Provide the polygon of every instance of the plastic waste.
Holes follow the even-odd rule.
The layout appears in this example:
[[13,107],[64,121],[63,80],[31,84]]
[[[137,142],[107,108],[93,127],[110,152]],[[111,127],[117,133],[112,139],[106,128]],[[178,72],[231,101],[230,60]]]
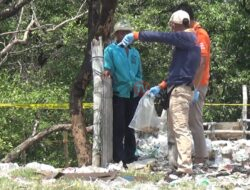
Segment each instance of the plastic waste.
[[197,178],[196,180],[196,184],[204,186],[208,186],[210,183],[209,179],[205,177],[206,178],[203,177],[201,178]]
[[232,156],[233,156],[233,160],[240,163],[244,162],[248,160],[249,160],[249,155],[245,149],[241,149],[239,150],[235,152],[234,152]]
[[0,163],[0,173],[7,173],[8,172],[16,169],[20,167],[19,166],[17,163]]
[[215,186],[211,184],[207,186],[206,190],[216,190]]
[[136,177],[127,175],[125,176],[123,176],[123,178],[129,181],[134,181],[135,179],[134,178]]
[[223,159],[222,155],[220,151],[217,151],[215,157],[215,163],[214,161],[215,166],[219,167],[219,166],[223,164]]
[[206,145],[208,153],[209,155],[211,153],[212,149],[212,141],[210,139],[206,138],[205,141],[206,141]]
[[26,167],[29,168],[35,169],[39,171],[43,171],[54,172],[58,172],[58,170],[52,166],[46,164],[36,163],[38,162],[34,162],[26,164]]
[[153,96],[151,96],[147,93],[145,93],[145,94],[140,100],[136,110],[133,118],[130,124],[129,123],[129,127],[139,131],[150,132],[154,131],[155,129],[159,129],[161,125],[160,126],[161,119],[157,114],[154,105],[154,101],[155,97]]
[[160,116],[161,119],[160,120],[159,129],[161,129],[166,132],[167,130],[167,112],[164,108],[162,111],[161,118]]

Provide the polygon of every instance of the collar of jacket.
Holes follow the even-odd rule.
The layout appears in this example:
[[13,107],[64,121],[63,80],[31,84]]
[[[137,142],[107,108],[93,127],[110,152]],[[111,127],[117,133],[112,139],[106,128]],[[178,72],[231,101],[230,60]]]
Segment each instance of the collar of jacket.
[[201,26],[199,22],[194,22],[192,26],[193,29],[195,30],[199,28],[201,28]]
[[185,29],[184,32],[195,32],[193,28],[187,28],[189,29]]
[[[131,49],[131,45],[126,46],[130,49]],[[125,48],[125,46],[121,45],[119,45],[123,48]],[[118,42],[115,42],[115,45],[118,45]]]

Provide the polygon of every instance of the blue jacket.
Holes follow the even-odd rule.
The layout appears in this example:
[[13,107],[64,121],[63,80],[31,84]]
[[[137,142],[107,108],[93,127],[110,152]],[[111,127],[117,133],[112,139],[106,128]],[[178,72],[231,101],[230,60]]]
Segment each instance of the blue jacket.
[[[125,48],[122,47],[117,45],[117,43],[112,43],[105,48],[104,53],[104,69],[110,71],[112,75],[113,94],[119,96],[119,97],[130,98],[130,92],[134,90],[134,85],[136,85],[136,82],[141,83],[142,79],[142,72],[140,56],[138,51],[134,48],[129,47],[128,55],[126,52]],[[134,97],[138,96],[138,93],[134,93]]]
[[195,33],[191,32],[156,32],[144,31],[139,33],[139,40],[141,41],[166,43],[175,46],[172,61],[169,69],[169,73],[167,79],[166,79],[168,86],[175,85],[187,84],[191,84],[194,78],[194,76],[200,62],[200,47],[197,45]]

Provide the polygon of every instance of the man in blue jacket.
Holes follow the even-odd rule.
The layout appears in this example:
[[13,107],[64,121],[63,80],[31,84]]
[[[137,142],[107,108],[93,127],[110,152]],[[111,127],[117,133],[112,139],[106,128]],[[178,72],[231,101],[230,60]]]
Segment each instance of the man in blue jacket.
[[124,21],[117,22],[114,27],[114,31],[115,41],[106,47],[104,51],[104,76],[112,78],[113,98],[113,158],[114,162],[118,162],[122,161],[124,164],[133,162],[138,159],[135,155],[136,147],[136,142],[134,133],[134,129],[128,127],[132,119],[139,101],[140,97],[137,89],[137,85],[142,83],[142,73],[140,56],[138,51],[134,48],[130,46],[126,46],[118,45],[126,34],[130,33],[133,30],[129,22],[122,20]]
[[[168,114],[168,129],[173,131],[174,139],[176,142],[178,154],[177,163],[177,168],[173,173],[179,177],[188,174],[192,174],[192,161],[191,157],[192,143],[192,137],[188,126],[189,110],[193,95],[193,80],[200,61],[200,48],[197,44],[195,32],[190,27],[190,18],[187,12],[180,10],[173,13],[169,21],[170,26],[173,32],[153,32],[149,31],[135,32],[126,35],[121,42],[124,46],[131,44],[134,40],[138,40],[148,42],[159,42],[168,44],[174,46],[172,61],[169,70],[168,77],[158,85],[150,89],[150,93],[154,95],[158,94],[160,90],[165,88],[172,89],[169,105]],[[169,177],[170,175],[165,176]]]

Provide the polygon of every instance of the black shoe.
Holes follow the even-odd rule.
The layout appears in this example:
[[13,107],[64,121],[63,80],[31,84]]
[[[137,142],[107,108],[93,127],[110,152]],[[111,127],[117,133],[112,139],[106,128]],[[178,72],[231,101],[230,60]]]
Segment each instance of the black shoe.
[[128,169],[128,165],[127,167],[126,163],[123,162],[123,167],[126,171]]
[[139,156],[134,156],[131,158],[126,159],[126,163],[128,164],[138,160],[139,158]]

